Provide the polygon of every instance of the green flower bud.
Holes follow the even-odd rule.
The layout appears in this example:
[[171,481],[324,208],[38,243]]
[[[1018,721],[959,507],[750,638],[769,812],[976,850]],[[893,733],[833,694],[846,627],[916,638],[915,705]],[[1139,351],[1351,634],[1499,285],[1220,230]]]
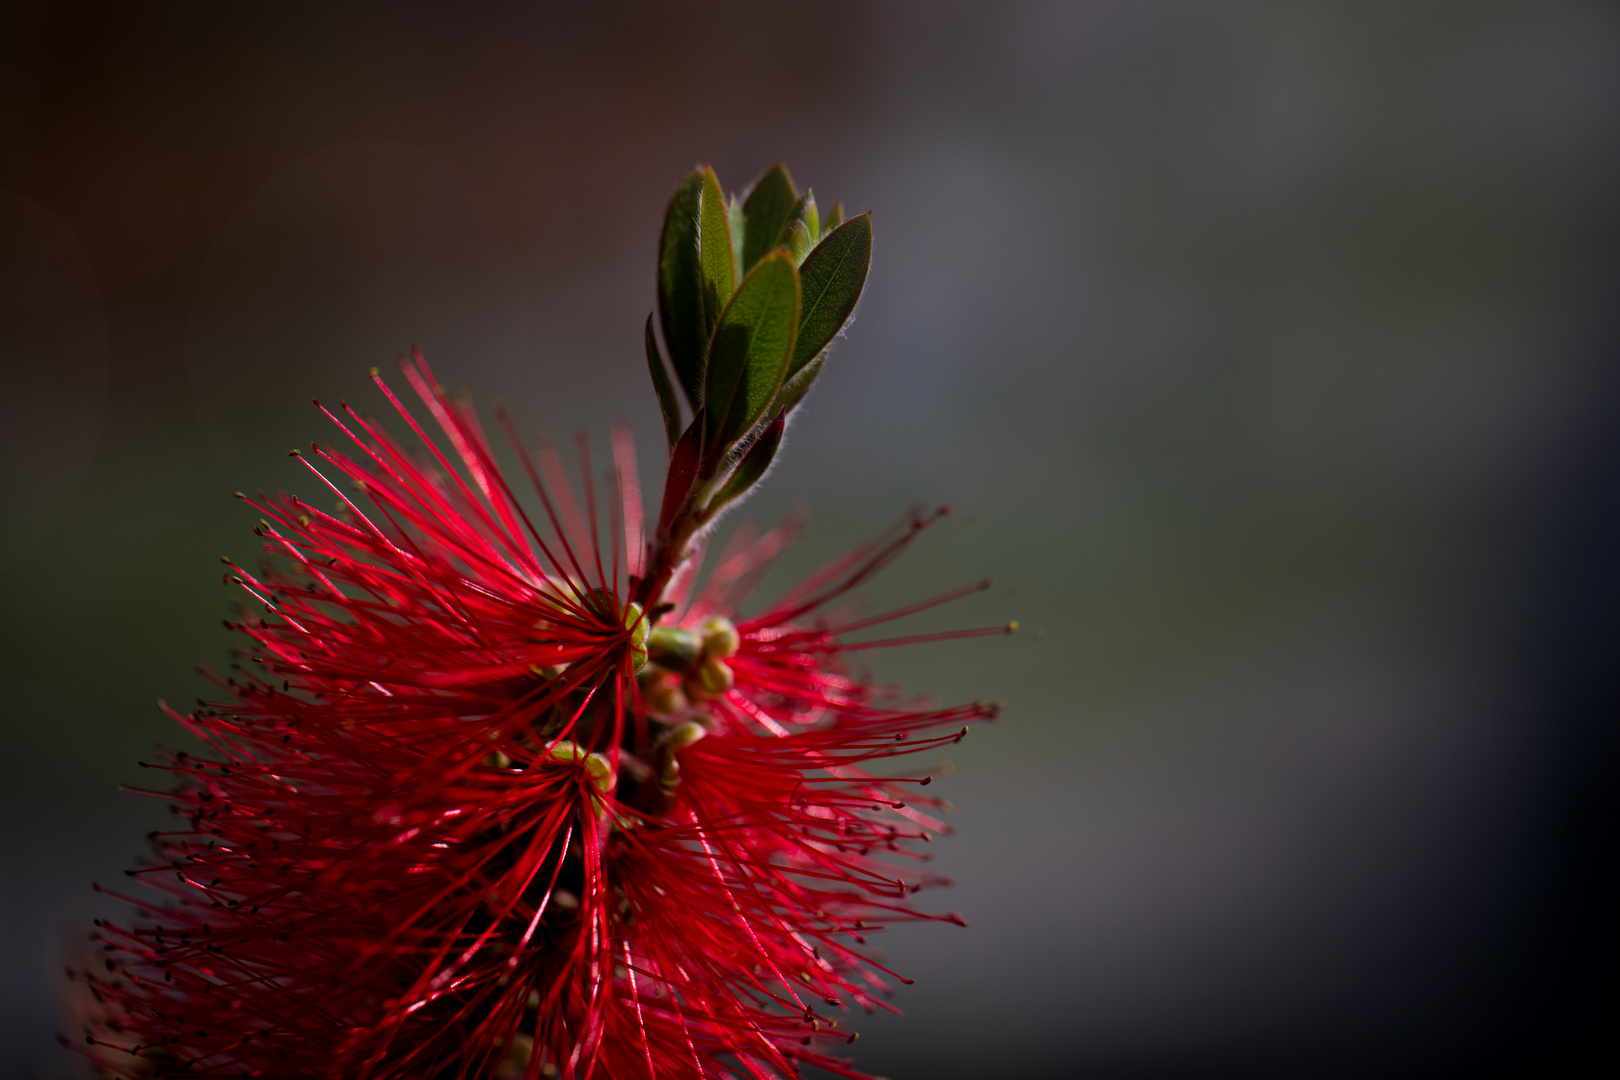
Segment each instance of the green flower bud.
[[651,660],[667,670],[683,673],[688,671],[701,659],[703,652],[703,641],[698,635],[686,630],[661,625],[651,628],[646,644]]
[[563,764],[578,764],[582,766],[588,779],[601,793],[606,794],[612,790],[615,780],[611,763],[607,757],[601,754],[588,751],[570,740],[561,740],[550,748],[550,760]]
[[670,730],[663,738],[658,745],[660,786],[667,792],[673,791],[679,784],[680,769],[676,754],[705,736],[708,730],[697,722],[687,721]]
[[703,635],[703,646],[705,655],[711,659],[722,660],[727,659],[736,654],[740,646],[740,636],[731,620],[717,616],[704,621],[701,627]]
[[634,670],[640,672],[648,661],[648,641],[650,629],[649,622],[643,615],[643,609],[639,603],[631,602],[623,610],[623,626],[631,631],[630,646]]
[[657,715],[667,715],[675,713],[684,708],[686,703],[677,681],[656,667],[643,674],[641,684],[641,698],[643,706],[649,713]]
[[687,688],[690,695],[694,689],[698,692],[695,696],[716,697],[723,695],[733,687],[735,680],[733,671],[724,661],[716,659],[707,659],[687,678]]

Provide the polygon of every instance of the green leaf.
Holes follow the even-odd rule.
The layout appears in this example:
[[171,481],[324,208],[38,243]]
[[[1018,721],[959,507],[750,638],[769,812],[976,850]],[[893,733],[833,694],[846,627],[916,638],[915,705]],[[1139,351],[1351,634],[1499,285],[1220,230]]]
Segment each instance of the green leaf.
[[743,281],[722,314],[710,347],[704,398],[710,433],[715,436],[707,450],[717,456],[748,432],[766,409],[782,382],[794,350],[800,310],[800,280],[792,258],[786,252],[773,252],[764,257]]
[[699,248],[705,328],[710,335],[737,285],[737,281],[725,198],[713,169],[705,167],[701,188],[700,205]]
[[844,210],[843,203],[840,201],[835,203],[826,220],[823,224],[822,237],[836,229],[843,221]]
[[681,434],[680,409],[673,387],[665,370],[664,363],[654,334],[653,317],[649,314],[645,328],[645,344],[650,373],[659,402],[669,444],[672,449]]
[[667,206],[660,241],[658,264],[658,308],[663,337],[677,378],[694,410],[701,402],[708,335],[704,319],[698,236],[698,224],[704,179],[704,172],[694,171],[683,180]]
[[871,218],[869,212],[843,223],[811,251],[800,267],[802,283],[802,309],[799,332],[787,377],[791,378],[827,347],[844,326],[859,300],[869,270],[872,241]]
[[783,164],[778,163],[755,181],[743,204],[743,213],[746,225],[741,266],[744,273],[748,272],[764,255],[775,247],[777,239],[798,197],[791,178]]
[[759,435],[720,490],[709,503],[707,512],[711,515],[744,494],[763,477],[774,459],[781,442],[785,424],[785,417],[779,414]]
[[770,407],[773,412],[790,413],[805,397],[824,366],[829,350],[824,349],[809,362],[792,375],[785,379]]

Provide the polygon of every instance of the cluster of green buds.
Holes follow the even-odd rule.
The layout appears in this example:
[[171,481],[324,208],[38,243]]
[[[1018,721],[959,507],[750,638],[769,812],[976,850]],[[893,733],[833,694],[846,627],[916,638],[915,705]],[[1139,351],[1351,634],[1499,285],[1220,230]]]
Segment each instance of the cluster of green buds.
[[709,699],[724,695],[734,684],[734,675],[728,661],[740,648],[740,637],[733,623],[722,616],[705,620],[695,631],[666,625],[653,628],[647,638],[648,663],[643,670],[641,680],[643,697],[649,712],[668,716],[700,705]]
[[659,248],[656,326],[649,315],[645,333],[648,361],[672,454],[657,530],[655,555],[637,598],[654,605],[693,535],[762,479],[777,453],[788,416],[803,400],[824,366],[830,347],[855,310],[867,277],[873,240],[869,213],[845,221],[841,202],[823,220],[811,191],[800,193],[780,163],[761,176],[743,196],[726,197],[712,168],[697,169],[680,184],[666,210]]

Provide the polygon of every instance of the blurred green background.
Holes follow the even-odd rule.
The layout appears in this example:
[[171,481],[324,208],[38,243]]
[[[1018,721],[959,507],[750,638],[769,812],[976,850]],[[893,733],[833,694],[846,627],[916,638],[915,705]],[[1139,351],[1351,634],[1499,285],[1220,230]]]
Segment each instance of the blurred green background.
[[770,520],[808,496],[812,524],[769,590],[882,527],[914,500],[949,501],[958,512],[872,590],[875,602],[905,600],[992,572],[997,586],[918,627],[1022,621],[1024,633],[881,655],[875,675],[950,698],[1007,697],[1005,718],[954,748],[957,837],[935,848],[956,889],[924,899],[973,923],[889,935],[889,962],[918,979],[899,999],[909,1016],[863,1024],[859,1065],[896,1078],[1431,1074],[1456,1068],[1557,1075],[1614,1055],[1616,610],[1620,607],[1620,314],[1620,9],[1605,3],[650,3],[595,5],[9,4],[0,15],[0,722],[0,1074],[32,1080],[80,1075],[53,1033],[73,1026],[60,972],[98,909],[89,882],[118,877],[163,806],[114,791],[155,743],[179,741],[153,700],[189,701],[228,644],[218,555],[254,556],[253,517],[230,491],[312,487],[285,450],[332,437],[311,396],[381,407],[363,372],[419,341],[443,380],[558,440],[629,417],[651,470],[660,434],[640,344],[664,199],[698,159],[736,189],[780,157],[822,200],[874,212],[878,250],[864,303],[749,515]]

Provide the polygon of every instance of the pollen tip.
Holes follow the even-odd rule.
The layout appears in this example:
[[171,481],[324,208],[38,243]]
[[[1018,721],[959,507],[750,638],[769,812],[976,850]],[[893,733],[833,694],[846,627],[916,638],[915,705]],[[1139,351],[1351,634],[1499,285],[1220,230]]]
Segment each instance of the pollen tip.
[[289,456],[297,458],[301,456],[301,451],[295,448],[289,451]]
[[1016,620],[1010,620],[1006,625],[1005,632],[1009,634],[1014,633],[1019,629],[1019,622]]
[[372,366],[368,369],[367,373],[369,377],[375,378],[379,376],[380,370],[377,366]]

